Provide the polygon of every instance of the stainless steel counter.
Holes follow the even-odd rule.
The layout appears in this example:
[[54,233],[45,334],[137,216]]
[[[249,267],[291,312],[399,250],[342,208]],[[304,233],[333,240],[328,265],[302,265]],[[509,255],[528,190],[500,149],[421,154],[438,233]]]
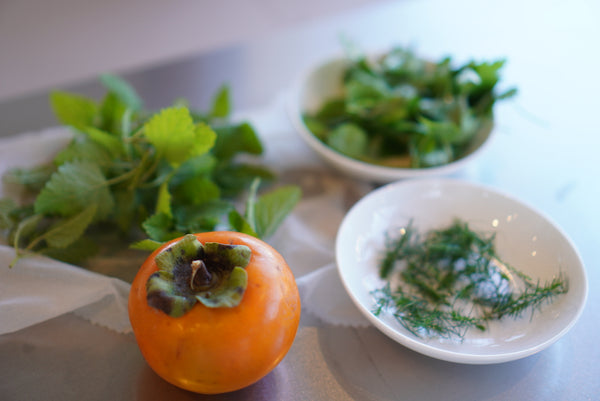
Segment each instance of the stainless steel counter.
[[[463,178],[491,185],[534,206],[553,219],[575,243],[586,265],[590,287],[588,302],[581,319],[567,335],[546,350],[525,359],[502,364],[483,366],[460,365],[431,359],[404,348],[373,328],[351,328],[330,326],[305,313],[295,342],[288,356],[272,373],[251,387],[232,394],[210,397],[188,393],[163,382],[145,364],[132,335],[119,335],[70,314],[0,337],[0,399],[5,400],[185,400],[189,399],[310,400],[600,400],[600,349],[594,339],[600,328],[600,271],[600,209],[597,204],[600,194],[598,155],[600,136],[597,120],[600,56],[597,43],[600,38],[600,4],[590,1],[553,2],[508,0],[486,2],[417,0],[378,4],[287,30],[277,35],[134,71],[124,76],[136,87],[151,109],[165,106],[178,97],[188,98],[194,107],[205,107],[217,86],[227,81],[233,89],[236,110],[246,110],[267,106],[275,97],[281,95],[305,69],[326,56],[340,52],[339,33],[346,33],[366,48],[384,48],[393,44],[413,44],[421,53],[435,57],[451,54],[457,59],[507,57],[505,83],[520,87],[518,99],[497,109],[497,135],[485,154],[461,174]],[[0,102],[0,135],[13,135],[55,124],[46,102],[46,92]],[[64,88],[98,96],[102,89],[94,82],[76,82]]]

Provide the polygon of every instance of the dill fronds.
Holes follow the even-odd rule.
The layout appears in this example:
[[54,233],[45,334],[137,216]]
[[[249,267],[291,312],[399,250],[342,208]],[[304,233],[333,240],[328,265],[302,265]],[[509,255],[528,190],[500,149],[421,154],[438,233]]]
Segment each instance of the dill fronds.
[[536,311],[557,296],[568,292],[568,279],[562,273],[548,283],[535,282],[529,277],[515,268],[501,261],[494,248],[494,235],[486,236],[472,231],[466,222],[456,220],[446,229],[430,231],[422,237],[415,232],[411,222],[396,239],[388,237],[380,268],[381,278],[389,279],[393,272],[399,274],[400,284],[393,290],[389,284],[372,292],[375,301],[374,314],[390,313],[406,330],[419,337],[464,338],[465,333],[471,329],[485,330],[488,322],[506,317],[518,318],[527,310]]

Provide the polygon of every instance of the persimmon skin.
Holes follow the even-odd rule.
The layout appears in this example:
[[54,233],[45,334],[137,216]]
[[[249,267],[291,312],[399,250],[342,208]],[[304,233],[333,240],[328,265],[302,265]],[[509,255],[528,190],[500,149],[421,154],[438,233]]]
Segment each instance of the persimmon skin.
[[199,303],[183,316],[174,318],[148,305],[146,298],[146,283],[150,275],[158,270],[154,258],[156,254],[178,240],[171,241],[155,251],[142,265],[132,284],[129,297],[129,318],[140,350],[147,363],[160,377],[178,387],[198,393],[211,394],[230,392],[249,386],[267,375],[284,357],[292,345],[299,325],[301,310],[300,298],[294,276],[282,256],[268,244],[254,237],[236,232],[221,231],[194,234],[201,243],[210,242],[248,246],[253,253],[246,269],[248,275],[248,285],[240,304],[232,308],[209,308]]

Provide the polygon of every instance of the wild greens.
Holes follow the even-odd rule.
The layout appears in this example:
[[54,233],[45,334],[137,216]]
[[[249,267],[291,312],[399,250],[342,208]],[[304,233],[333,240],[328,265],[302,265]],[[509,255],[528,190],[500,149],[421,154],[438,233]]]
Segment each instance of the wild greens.
[[535,311],[558,296],[568,291],[568,280],[561,273],[543,285],[501,260],[495,250],[493,234],[488,236],[474,232],[465,221],[456,220],[447,228],[429,231],[423,236],[416,232],[411,223],[403,229],[399,237],[389,237],[380,267],[380,276],[388,281],[385,286],[372,292],[375,302],[374,314],[379,316],[388,312],[407,330],[419,337],[462,338],[469,329],[486,330],[488,322],[506,317],[517,318],[527,311]]
[[[229,88],[223,85],[215,95],[210,109],[206,114],[191,110],[183,100],[155,113],[144,110],[142,100],[128,83],[113,75],[104,75],[100,79],[108,91],[101,102],[73,93],[54,91],[49,100],[59,122],[72,128],[75,135],[71,142],[55,156],[52,163],[30,169],[14,169],[3,176],[4,181],[28,191],[31,202],[22,205],[9,198],[0,199],[0,228],[7,242],[16,249],[19,256],[25,251],[38,252],[72,262],[82,261],[96,252],[103,233],[114,232],[122,236],[125,243],[136,241],[133,247],[151,251],[163,242],[188,233],[225,229],[240,231],[264,238],[271,235],[301,197],[300,190],[294,186],[283,186],[264,194],[258,195],[259,183],[274,182],[275,174],[255,160],[263,151],[263,146],[253,127],[247,122],[236,123],[230,120],[231,106]],[[244,192],[248,193],[247,207],[243,212],[236,210],[236,202]]]
[[308,113],[303,116],[306,126],[319,139],[333,149],[352,158],[371,163],[394,167],[423,168],[443,165],[463,157],[479,131],[490,130],[493,120],[493,107],[496,101],[512,97],[516,92],[515,88],[497,94],[497,85],[500,80],[500,72],[506,61],[480,62],[471,61],[455,68],[449,56],[438,62],[431,62],[421,58],[410,50],[398,47],[376,59],[369,59],[363,54],[352,51],[342,78],[342,95],[331,99],[327,99],[316,113]]

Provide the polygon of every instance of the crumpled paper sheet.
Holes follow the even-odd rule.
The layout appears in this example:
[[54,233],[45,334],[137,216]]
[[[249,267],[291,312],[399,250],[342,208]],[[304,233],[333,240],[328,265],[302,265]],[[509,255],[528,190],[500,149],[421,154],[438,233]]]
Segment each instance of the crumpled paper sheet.
[[[285,258],[295,275],[301,296],[304,312],[311,313],[326,323],[351,326],[365,326],[369,324],[352,302],[342,285],[335,264],[335,240],[337,229],[349,207],[370,190],[370,186],[341,176],[328,169],[295,133],[285,113],[285,95],[266,108],[239,114],[236,118],[249,120],[260,134],[265,146],[264,162],[280,174],[280,182],[300,185],[303,191],[303,198],[294,211],[284,222],[275,235],[268,240]],[[14,257],[14,249],[0,245],[0,334],[16,331],[72,311],[94,323],[122,333],[131,332],[127,310],[127,299],[130,285],[124,281],[40,256],[22,258],[11,270],[8,266]],[[33,166],[48,160],[67,143],[71,135],[68,129],[58,127],[38,132],[25,134],[0,140],[0,175],[9,168]],[[3,189],[0,185],[0,198]]]

